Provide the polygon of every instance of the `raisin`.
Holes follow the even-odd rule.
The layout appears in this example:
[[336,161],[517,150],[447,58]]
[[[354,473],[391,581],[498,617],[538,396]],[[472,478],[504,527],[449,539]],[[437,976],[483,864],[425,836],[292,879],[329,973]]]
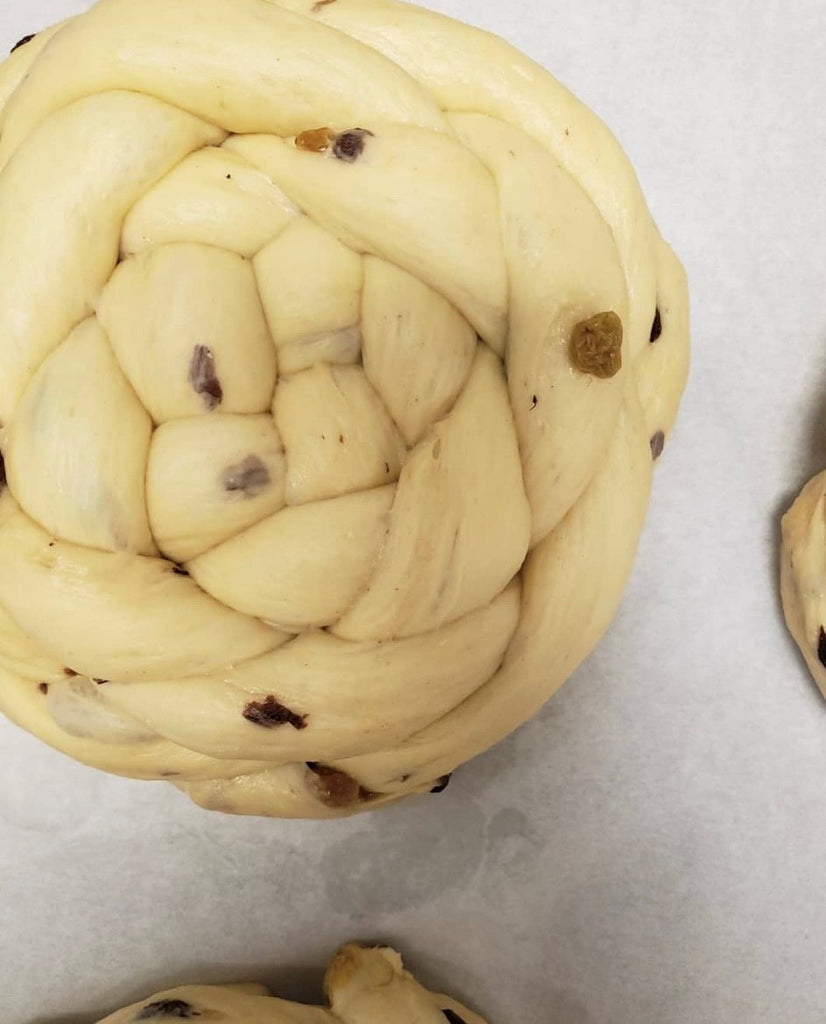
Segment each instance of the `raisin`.
[[288,724],[299,731],[307,727],[306,715],[300,715],[280,703],[274,696],[270,695],[264,701],[248,703],[243,712],[243,717],[252,723],[267,728],[275,728]]
[[650,333],[650,343],[654,343],[662,336],[662,320],[659,307],[657,307],[655,313]]
[[622,366],[622,352],[623,330],[622,322],[616,313],[608,311],[596,315],[577,324],[573,330],[570,342],[570,355],[572,363],[579,371],[603,379],[611,378],[617,374]]
[[189,380],[195,392],[203,397],[207,409],[211,410],[219,406],[223,398],[223,390],[215,371],[215,360],[211,349],[204,345],[195,345],[189,369]]
[[196,1010],[188,1003],[182,1000],[162,1000],[147,1005],[137,1014],[134,1020],[139,1021],[168,1018],[191,1019],[202,1015]]
[[444,1008],[442,1012],[449,1024],[467,1024],[456,1012],[449,1008]]
[[355,128],[341,134],[336,138],[333,148],[333,153],[336,158],[344,162],[353,163],[359,158],[364,150],[366,137],[372,137],[373,133],[368,130],[360,128]]
[[10,52],[13,53],[18,49],[24,46],[28,43],[34,39],[36,34],[29,34],[20,39],[12,48]]
[[228,467],[222,475],[221,482],[225,492],[242,492],[245,497],[249,498],[256,497],[269,487],[271,480],[268,469],[258,456],[250,455],[241,463]]
[[350,807],[363,800],[369,799],[373,794],[363,788],[356,779],[346,773],[317,762],[307,762],[307,766],[315,777],[314,781],[314,787],[319,798],[330,807],[339,808]]
[[652,458],[655,462],[660,457],[664,449],[665,441],[665,436],[662,431],[658,431],[650,438],[650,445]]
[[335,138],[335,134],[329,127],[320,127],[322,128],[311,129],[303,132],[298,135],[295,140],[296,148],[305,151],[315,153],[325,152],[333,142]]
[[48,694],[49,688],[49,684],[44,682],[39,684],[39,691],[44,695]]

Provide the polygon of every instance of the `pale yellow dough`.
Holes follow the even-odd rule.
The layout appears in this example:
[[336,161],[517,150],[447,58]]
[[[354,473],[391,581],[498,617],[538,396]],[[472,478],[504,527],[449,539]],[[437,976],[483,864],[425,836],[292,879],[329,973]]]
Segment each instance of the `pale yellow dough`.
[[[610,623],[627,580],[649,499],[653,462],[672,430],[688,369],[688,300],[682,267],[653,224],[631,166],[607,128],[544,70],[491,34],[393,0],[101,0],[90,11],[37,36],[0,65],[0,433],[5,483],[0,486],[0,711],[59,750],[90,765],[129,776],[170,780],[208,809],[275,816],[338,817],[441,787],[454,768],[494,744],[533,714],[590,652]],[[609,312],[622,323],[622,368],[609,378],[587,372],[572,357],[574,329]],[[811,651],[822,616],[794,611],[809,600],[799,565],[786,571],[791,621]],[[347,1024],[381,1019],[368,999],[363,1010],[332,1010]],[[214,991],[229,1002],[258,997]]]
[[157,994],[112,1014],[98,1024],[167,1024],[172,1020],[220,1021],[224,1024],[486,1024],[482,1018],[450,997],[428,991],[404,968],[399,954],[387,947],[367,948],[349,944],[338,952],[325,973],[324,987],[329,1004],[327,1008],[289,1002],[273,997],[263,985],[239,984],[223,986],[184,986]]

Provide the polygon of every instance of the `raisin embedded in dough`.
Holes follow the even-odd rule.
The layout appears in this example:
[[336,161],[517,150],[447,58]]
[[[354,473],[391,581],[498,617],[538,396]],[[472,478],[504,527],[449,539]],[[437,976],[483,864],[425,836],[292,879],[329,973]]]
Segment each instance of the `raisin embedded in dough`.
[[10,52],[13,53],[17,50],[24,46],[35,38],[35,34],[28,34],[21,38],[12,48]]
[[215,371],[215,360],[212,350],[206,345],[197,345],[193,351],[189,373],[191,385],[197,394],[202,395],[207,408],[211,410],[220,405],[223,397],[223,389]]
[[269,728],[275,728],[288,724],[299,731],[307,727],[307,716],[298,714],[282,704],[273,696],[267,696],[263,701],[251,702],[246,705],[243,712],[243,717],[254,724]]
[[658,341],[662,334],[663,329],[660,309],[657,306],[651,328],[649,340],[652,344]]
[[295,143],[297,148],[306,151],[314,153],[320,153],[326,151],[335,141],[335,133],[329,128],[324,127],[320,128],[305,130],[296,137]]
[[266,466],[260,458],[254,455],[250,455],[239,464],[228,467],[222,475],[222,486],[226,492],[239,492],[246,497],[254,497],[260,494],[270,486],[271,480],[270,474]]
[[665,436],[662,431],[658,431],[650,438],[650,446],[652,458],[655,462],[662,455],[665,445]]
[[593,316],[576,324],[572,333],[570,345],[572,363],[580,372],[604,379],[614,377],[622,367],[623,326],[619,316],[611,310]]
[[466,1022],[453,1010],[449,1008],[445,1008],[441,1011],[449,1024],[466,1024]]
[[362,128],[355,128],[340,134],[335,140],[333,147],[333,153],[336,158],[347,163],[355,162],[363,153],[368,137],[373,137],[373,132]]
[[162,1000],[148,1004],[141,1009],[135,1017],[134,1021],[149,1021],[170,1019],[174,1018],[181,1019],[193,1019],[202,1015],[193,1006],[182,1000],[176,999],[172,1000]]
[[331,767],[314,762],[307,762],[307,766],[314,777],[312,784],[320,800],[329,807],[340,809],[349,808],[354,808],[359,802],[368,800],[373,796],[361,786],[358,781],[346,773]]

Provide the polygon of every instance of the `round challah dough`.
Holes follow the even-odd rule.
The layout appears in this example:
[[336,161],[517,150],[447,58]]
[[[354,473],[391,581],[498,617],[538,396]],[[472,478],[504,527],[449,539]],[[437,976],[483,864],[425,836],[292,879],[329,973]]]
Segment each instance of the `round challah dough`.
[[615,614],[648,505],[652,469],[674,422],[688,367],[688,296],[681,266],[655,228],[628,160],[604,125],[546,72],[494,36],[418,8],[384,0],[102,0],[92,10],[18,45],[0,73],[0,706],[8,717],[73,758],[115,773],[171,781],[208,809],[277,816],[335,817],[443,787],[455,767],[495,743],[534,713],[592,649]]
[[186,986],[160,993],[113,1014],[99,1024],[136,1024],[140,1022],[167,1022],[177,1019],[200,1021],[220,1020],[226,1024],[485,1024],[482,1018],[449,997],[428,991],[404,969],[400,955],[390,948],[366,948],[351,943],[339,951],[327,970],[324,985],[330,1008],[287,1002],[271,996],[266,988],[260,985]]

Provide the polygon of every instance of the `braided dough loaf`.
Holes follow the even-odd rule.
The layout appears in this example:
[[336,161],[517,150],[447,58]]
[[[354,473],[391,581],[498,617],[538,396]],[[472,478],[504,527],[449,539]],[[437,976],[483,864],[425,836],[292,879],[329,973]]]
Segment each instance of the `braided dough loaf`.
[[652,468],[675,418],[689,363],[687,297],[683,269],[652,223],[631,166],[604,125],[543,70],[495,37],[424,10],[387,0],[101,0],[90,11],[23,43],[0,69],[0,416],[5,485],[0,496],[0,708],[17,723],[84,763],[138,778],[168,778],[206,808],[279,816],[338,816],[443,786],[453,768],[495,743],[534,713],[591,650],[610,622],[627,579],[649,497]]
[[200,1021],[219,1020],[228,1024],[485,1024],[482,1018],[447,996],[431,993],[419,984],[403,967],[401,957],[390,948],[366,948],[351,944],[340,950],[328,968],[325,978],[325,987],[330,1009],[284,1001],[271,996],[266,988],[258,985],[187,986],[161,993],[109,1016],[99,1024],[136,1024],[140,1022],[166,1022],[176,1019]]

